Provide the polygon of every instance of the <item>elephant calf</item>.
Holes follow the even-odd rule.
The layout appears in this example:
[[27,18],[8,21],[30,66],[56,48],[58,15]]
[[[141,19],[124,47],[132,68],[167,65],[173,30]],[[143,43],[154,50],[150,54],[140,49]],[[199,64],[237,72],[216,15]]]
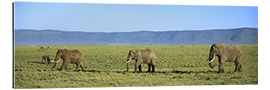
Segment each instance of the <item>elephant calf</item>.
[[141,63],[149,64],[148,65],[148,72],[151,72],[150,68],[152,67],[152,72],[155,72],[155,62],[156,56],[153,51],[149,50],[151,49],[146,49],[144,50],[130,50],[127,57],[127,72],[128,70],[128,65],[131,60],[135,60],[136,61],[135,65],[135,69],[134,73],[138,72],[137,71],[137,68],[139,68],[139,71],[142,72],[141,67]]
[[46,64],[50,64],[50,63],[53,59],[53,57],[49,55],[44,55],[43,57],[42,55],[42,59]]
[[211,68],[215,67],[210,64],[214,61],[214,57],[217,56],[219,60],[219,73],[224,73],[223,65],[225,61],[230,62],[234,62],[235,64],[235,70],[233,71],[237,71],[241,72],[241,68],[242,68],[241,66],[242,52],[240,48],[234,45],[228,45],[216,43],[217,44],[213,44],[210,49],[209,56],[209,65]]

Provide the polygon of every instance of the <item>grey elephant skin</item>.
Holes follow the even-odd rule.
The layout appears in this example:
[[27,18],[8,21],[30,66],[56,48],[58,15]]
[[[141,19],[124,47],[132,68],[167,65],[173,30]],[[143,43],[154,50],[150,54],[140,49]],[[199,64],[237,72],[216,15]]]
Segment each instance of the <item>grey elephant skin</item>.
[[67,64],[69,63],[74,64],[76,65],[76,69],[78,69],[78,67],[81,67],[84,72],[85,68],[85,67],[83,63],[83,57],[82,53],[78,50],[73,50],[63,49],[59,49],[56,54],[55,61],[54,61],[55,63],[53,67],[52,68],[52,69],[55,68],[55,67],[60,60],[61,58],[63,61],[62,65],[60,69],[61,71],[65,68],[66,71],[67,69]]
[[130,50],[127,57],[127,70],[128,72],[128,67],[129,63],[131,60],[135,60],[136,61],[135,64],[135,68],[134,73],[137,73],[137,68],[139,68],[139,71],[142,72],[141,68],[141,64],[144,63],[144,64],[148,64],[148,72],[151,72],[150,68],[151,69],[152,67],[152,72],[155,72],[155,62],[156,56],[153,51],[149,50],[151,49],[140,50],[136,49],[138,50]]
[[234,45],[227,45],[220,43],[216,43],[212,45],[210,49],[209,56],[208,61],[209,59],[209,65],[212,69],[214,66],[212,64],[216,55],[218,57],[219,65],[219,73],[224,73],[224,69],[223,65],[225,61],[228,62],[234,62],[235,64],[235,70],[233,71],[238,72],[236,71],[240,72],[242,71],[241,68],[242,70],[241,62],[242,56],[242,52],[240,48]]

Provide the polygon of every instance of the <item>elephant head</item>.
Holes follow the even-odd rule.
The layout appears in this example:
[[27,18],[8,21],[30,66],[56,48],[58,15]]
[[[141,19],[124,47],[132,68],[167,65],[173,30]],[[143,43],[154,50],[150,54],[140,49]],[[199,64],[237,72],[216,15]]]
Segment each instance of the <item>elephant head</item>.
[[213,44],[210,49],[208,61],[209,61],[209,65],[211,68],[215,68],[214,67],[212,64],[213,60],[214,62],[215,56],[220,56],[222,53],[223,48],[224,44]]
[[128,55],[127,58],[127,63],[126,61],[127,65],[127,72],[128,70],[128,66],[130,61],[135,59],[135,52],[132,50],[130,50]]
[[56,54],[55,60],[50,62],[55,62],[57,63],[61,60],[59,59],[63,59],[63,56],[65,52],[65,48],[64,50],[60,49],[59,49]]

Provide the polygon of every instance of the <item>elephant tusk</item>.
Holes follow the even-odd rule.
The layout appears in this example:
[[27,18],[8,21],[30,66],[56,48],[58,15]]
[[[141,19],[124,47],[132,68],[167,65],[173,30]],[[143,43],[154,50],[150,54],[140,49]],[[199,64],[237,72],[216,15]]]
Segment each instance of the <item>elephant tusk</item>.
[[125,63],[128,63],[132,60],[130,60]]
[[211,64],[214,60],[216,58],[214,57],[213,57],[210,61]]
[[51,60],[50,62],[56,62],[56,63],[60,62],[60,58],[58,61]]
[[54,61],[58,63],[59,62],[61,61],[59,59],[58,61]]

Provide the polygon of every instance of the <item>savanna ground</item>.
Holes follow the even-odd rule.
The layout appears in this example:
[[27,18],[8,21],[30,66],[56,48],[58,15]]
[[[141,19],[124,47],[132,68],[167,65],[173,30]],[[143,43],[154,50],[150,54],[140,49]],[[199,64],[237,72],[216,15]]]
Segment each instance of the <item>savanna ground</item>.
[[[243,52],[242,65],[242,72],[234,72],[234,63],[230,62],[226,62],[224,65],[225,74],[218,74],[218,62],[217,57],[214,62],[217,66],[212,69],[208,66],[208,61],[205,61],[208,57],[210,45],[139,45],[65,45],[61,46],[49,46],[49,49],[40,49],[40,46],[14,46],[14,88],[73,88],[78,87],[82,88],[89,87],[105,87],[148,86],[170,86],[193,85],[235,85],[258,84],[258,49],[257,45],[239,45]],[[47,65],[43,63],[41,57],[44,55],[51,55],[55,57],[56,51],[63,48],[80,50],[84,56],[84,62],[86,67],[87,67],[85,72],[79,71],[75,71],[75,65],[71,64],[68,65],[68,71],[51,70],[52,64]],[[147,64],[142,64],[143,73],[132,73],[134,70],[134,61],[131,62],[129,66],[129,72],[126,72],[126,60],[129,50],[134,49],[144,49],[149,48],[154,51],[157,57],[156,62],[156,73],[146,73],[147,69]],[[60,68],[62,61],[55,67]]]

